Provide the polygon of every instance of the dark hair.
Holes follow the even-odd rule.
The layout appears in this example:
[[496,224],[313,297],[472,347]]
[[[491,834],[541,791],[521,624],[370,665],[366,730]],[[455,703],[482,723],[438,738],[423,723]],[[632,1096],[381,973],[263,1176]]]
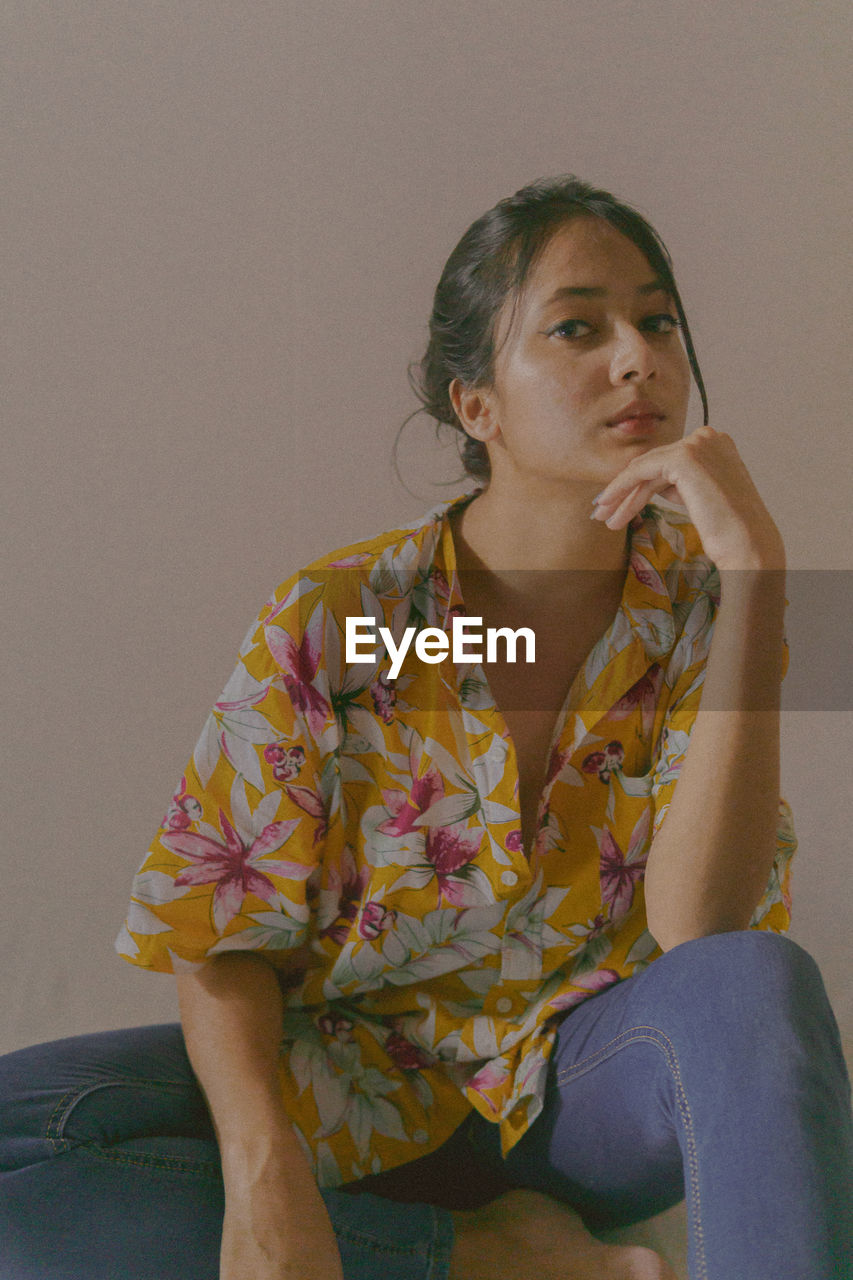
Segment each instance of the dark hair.
[[509,293],[514,295],[511,324],[523,285],[552,234],[563,224],[579,216],[595,216],[619,230],[643,252],[653,270],[666,284],[676,308],[691,369],[702,399],[704,422],[708,422],[707,397],[682,303],[675,283],[670,255],[657,232],[636,209],[573,175],[537,180],[496,204],[469,227],[448,258],[437,287],[429,325],[430,341],[422,360],[409,367],[410,385],[426,412],[438,422],[452,426],[462,436],[461,458],[468,476],[488,483],[491,469],[485,444],[466,434],[451,404],[448,387],[457,377],[468,388],[491,384],[494,375],[496,319]]

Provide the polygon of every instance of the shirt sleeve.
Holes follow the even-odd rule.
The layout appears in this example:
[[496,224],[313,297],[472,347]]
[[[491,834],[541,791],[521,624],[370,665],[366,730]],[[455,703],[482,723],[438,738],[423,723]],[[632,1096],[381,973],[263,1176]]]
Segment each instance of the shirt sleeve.
[[[155,838],[134,879],[128,915],[114,946],[127,961],[156,971],[175,972],[199,966],[208,957],[230,949],[266,951],[274,964],[287,965],[287,955],[305,942],[311,912],[309,902],[324,850],[333,779],[324,764],[329,757],[328,736],[334,724],[322,660],[323,606],[318,603],[304,631],[288,625],[287,592],[267,603],[244,641],[235,670],[209,716]],[[289,594],[298,599],[298,585]]]
[[[675,683],[671,700],[664,721],[652,774],[651,792],[653,807],[652,839],[664,824],[689,746],[691,732],[700,706],[707,658],[713,633],[714,610],[707,596],[700,596],[691,611],[679,644],[682,651],[677,660],[682,672]],[[792,859],[797,847],[791,808],[784,796],[779,798],[776,834],[776,853],[765,891],[752,916],[749,927],[784,932],[790,927],[791,906],[790,885]],[[783,636],[782,680],[787,673],[789,662],[788,640]]]

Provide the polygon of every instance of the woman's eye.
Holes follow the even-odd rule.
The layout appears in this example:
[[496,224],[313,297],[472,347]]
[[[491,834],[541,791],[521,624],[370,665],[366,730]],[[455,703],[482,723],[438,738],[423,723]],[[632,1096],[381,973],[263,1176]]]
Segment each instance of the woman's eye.
[[669,333],[680,327],[680,321],[674,316],[668,313],[660,313],[647,317],[643,323],[647,327],[651,327],[652,331],[658,333]]
[[560,323],[550,333],[570,338],[588,336],[582,332],[578,332],[578,326],[587,330],[591,330],[591,326],[588,322],[578,319],[570,319]]

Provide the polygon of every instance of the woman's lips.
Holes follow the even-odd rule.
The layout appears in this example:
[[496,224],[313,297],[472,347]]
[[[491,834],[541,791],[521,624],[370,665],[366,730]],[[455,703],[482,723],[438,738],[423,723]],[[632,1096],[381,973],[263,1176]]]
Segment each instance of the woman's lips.
[[654,432],[662,418],[658,415],[650,414],[644,414],[625,418],[610,426],[609,430],[623,436],[631,437],[648,435]]

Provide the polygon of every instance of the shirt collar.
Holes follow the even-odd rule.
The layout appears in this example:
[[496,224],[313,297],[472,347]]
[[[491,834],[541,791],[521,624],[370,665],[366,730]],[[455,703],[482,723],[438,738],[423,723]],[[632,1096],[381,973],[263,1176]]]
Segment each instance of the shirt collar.
[[[676,640],[671,591],[675,591],[678,577],[671,572],[678,558],[669,541],[660,533],[664,510],[649,503],[629,525],[629,559],[620,605],[609,628],[590,654],[571,690],[571,702],[588,729],[655,664],[661,662],[671,651]],[[436,505],[423,517],[424,544],[421,562],[436,579],[436,617],[433,624],[447,631],[452,610],[463,608],[450,520],[484,490],[480,488]]]

